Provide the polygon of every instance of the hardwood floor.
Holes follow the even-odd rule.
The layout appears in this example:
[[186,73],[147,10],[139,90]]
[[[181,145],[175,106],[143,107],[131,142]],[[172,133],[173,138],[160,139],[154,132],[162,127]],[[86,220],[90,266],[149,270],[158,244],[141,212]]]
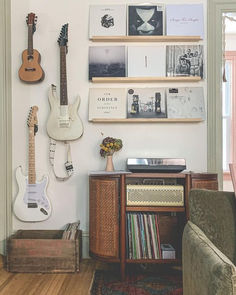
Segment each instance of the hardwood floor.
[[87,259],[82,261],[80,267],[80,272],[75,274],[51,274],[11,273],[6,271],[3,267],[2,260],[0,256],[0,294],[3,295],[88,295],[91,282],[93,277],[93,273],[96,267],[102,267],[101,263],[95,261],[91,259]]

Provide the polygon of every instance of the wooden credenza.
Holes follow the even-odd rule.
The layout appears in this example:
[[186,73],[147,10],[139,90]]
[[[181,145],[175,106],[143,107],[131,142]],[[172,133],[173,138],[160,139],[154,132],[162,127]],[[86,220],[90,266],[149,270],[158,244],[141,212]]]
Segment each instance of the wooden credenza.
[[[195,188],[200,188],[216,190],[218,189],[217,175],[213,173],[147,173],[111,172],[91,172],[89,176],[89,228],[90,256],[104,261],[120,263],[121,279],[125,279],[125,271],[126,263],[181,263],[181,246],[182,234],[184,226],[189,217],[188,197],[190,189]],[[160,230],[160,238],[165,243],[171,242],[175,246],[176,252],[176,259],[131,259],[127,258],[126,228],[126,215],[130,212],[150,212],[160,215],[160,223],[164,225]],[[184,187],[184,206],[155,206],[151,207],[145,206],[127,206],[126,201],[126,184],[142,184],[144,180],[175,181],[175,183]]]

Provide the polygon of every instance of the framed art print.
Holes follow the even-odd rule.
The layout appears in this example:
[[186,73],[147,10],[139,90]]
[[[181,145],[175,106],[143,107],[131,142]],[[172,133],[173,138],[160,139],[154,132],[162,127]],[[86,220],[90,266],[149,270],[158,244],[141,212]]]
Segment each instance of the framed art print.
[[91,38],[94,36],[126,36],[126,5],[90,5],[89,29],[89,37]]
[[156,5],[128,5],[128,35],[163,35],[164,33],[164,5],[160,4]]
[[165,89],[163,88],[127,88],[127,118],[167,118],[166,107]]
[[89,122],[93,119],[97,119],[110,118],[114,119],[121,118],[126,118],[126,89],[118,88],[90,88],[89,93]]
[[126,53],[125,46],[90,46],[89,49],[89,81],[94,77],[126,77]]

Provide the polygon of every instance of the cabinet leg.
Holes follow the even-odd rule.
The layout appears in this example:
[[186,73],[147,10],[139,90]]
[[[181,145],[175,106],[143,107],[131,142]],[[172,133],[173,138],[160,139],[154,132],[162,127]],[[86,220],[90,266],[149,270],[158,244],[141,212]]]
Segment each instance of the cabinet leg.
[[122,263],[121,261],[120,268],[121,280],[124,281],[125,279],[126,272],[125,271],[125,263]]

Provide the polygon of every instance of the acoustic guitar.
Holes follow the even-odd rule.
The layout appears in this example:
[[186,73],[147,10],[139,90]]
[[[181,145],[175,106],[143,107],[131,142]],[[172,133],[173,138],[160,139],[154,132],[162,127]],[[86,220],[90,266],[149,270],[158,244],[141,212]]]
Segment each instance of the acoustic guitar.
[[30,111],[27,122],[29,133],[29,147],[28,174],[26,177],[22,172],[22,168],[20,165],[16,170],[16,178],[19,190],[17,195],[13,206],[13,210],[17,218],[22,221],[29,222],[34,222],[43,221],[49,218],[52,210],[50,202],[46,194],[46,190],[48,182],[48,176],[44,175],[41,181],[36,181],[35,160],[35,136],[38,130],[37,119],[38,106],[33,106]]
[[22,52],[22,64],[20,68],[18,73],[21,80],[27,83],[36,83],[42,81],[44,78],[44,72],[40,64],[41,57],[39,52],[35,49],[33,49],[33,35],[36,30],[36,26],[37,18],[34,13],[29,13],[26,19],[26,21],[28,28],[28,48]]
[[51,109],[47,124],[47,132],[50,137],[55,140],[64,141],[70,141],[75,140],[82,136],[83,132],[83,127],[82,122],[78,115],[78,110],[80,103],[80,98],[78,95],[73,104],[68,105],[67,84],[66,59],[66,55],[68,51],[67,45],[68,39],[68,23],[62,26],[58,42],[60,50],[60,99],[57,98],[56,91],[56,86],[54,85],[51,86],[49,94],[49,101]]

